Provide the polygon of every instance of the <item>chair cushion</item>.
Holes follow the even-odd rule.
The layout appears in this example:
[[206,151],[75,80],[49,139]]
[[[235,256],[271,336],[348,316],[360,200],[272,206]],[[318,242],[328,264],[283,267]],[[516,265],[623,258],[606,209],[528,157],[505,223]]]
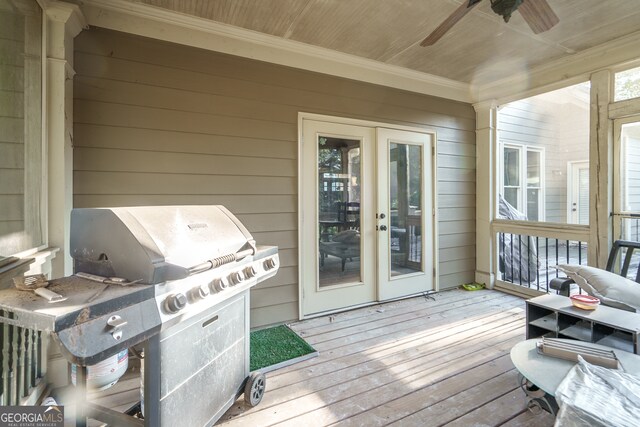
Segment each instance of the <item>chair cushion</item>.
[[613,307],[629,311],[635,311],[640,312],[640,284],[614,273],[601,269],[589,266],[571,265],[559,265],[555,267],[565,273],[572,279],[584,290],[589,294],[600,299],[603,304]]

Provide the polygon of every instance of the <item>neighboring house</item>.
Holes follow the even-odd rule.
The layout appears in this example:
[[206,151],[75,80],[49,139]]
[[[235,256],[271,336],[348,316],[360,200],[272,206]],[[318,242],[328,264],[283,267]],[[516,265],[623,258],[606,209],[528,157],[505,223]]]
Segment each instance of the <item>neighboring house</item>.
[[[281,265],[278,275],[251,290],[251,325],[258,327],[422,292],[444,290],[475,280],[516,292],[529,292],[498,280],[497,234],[505,232],[589,243],[588,263],[603,266],[610,242],[621,234],[624,215],[640,209],[637,177],[640,99],[616,100],[611,93],[616,72],[640,66],[640,31],[638,11],[619,1],[615,5],[619,18],[606,16],[608,25],[583,45],[572,38],[574,48],[561,48],[530,33],[520,20],[504,25],[483,11],[469,16],[468,26],[507,30],[514,26],[514,43],[501,50],[505,37],[482,34],[487,45],[475,45],[463,21],[450,37],[461,42],[453,49],[442,44],[430,51],[407,41],[405,32],[378,41],[399,51],[356,55],[356,37],[335,37],[319,47],[256,32],[249,21],[232,26],[137,2],[90,0],[79,2],[0,0],[0,52],[2,56],[0,123],[0,256],[37,257],[30,271],[62,276],[73,273],[68,248],[70,210],[74,207],[193,204],[224,204],[247,226],[259,243],[279,246]],[[495,219],[497,192],[536,223],[517,223]],[[452,1],[445,14],[434,2],[415,2],[425,21],[416,18],[414,34],[430,20],[441,21],[459,2]],[[625,169],[626,203],[621,207],[610,183]],[[614,158],[614,134],[626,143],[624,168]],[[320,142],[335,151],[332,165],[319,166]],[[335,236],[348,229],[358,234],[356,246],[342,246]],[[533,96],[571,85],[570,94]],[[561,20],[578,25],[569,7]],[[501,57],[493,63],[484,59],[492,49]],[[304,2],[290,2],[292,7],[302,15]],[[591,21],[603,14],[596,1]],[[325,210],[344,205],[344,215]],[[352,14],[364,27],[373,21]],[[289,34],[284,22],[273,33]],[[325,273],[330,287],[317,281]],[[638,229],[626,227],[627,238]],[[584,4],[573,0],[574,10]]]

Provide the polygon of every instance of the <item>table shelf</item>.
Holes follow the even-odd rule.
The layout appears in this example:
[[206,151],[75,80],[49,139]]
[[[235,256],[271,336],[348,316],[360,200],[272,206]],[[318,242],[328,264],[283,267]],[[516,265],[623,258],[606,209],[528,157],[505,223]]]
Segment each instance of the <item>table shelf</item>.
[[556,314],[552,313],[548,315],[538,319],[532,320],[529,324],[549,331],[557,331],[557,323]]
[[550,337],[575,339],[581,341],[596,343],[617,349],[640,354],[640,314],[629,312],[606,306],[599,306],[596,311],[578,309],[571,304],[569,298],[558,295],[549,294],[527,300],[527,339],[536,338],[543,336]]

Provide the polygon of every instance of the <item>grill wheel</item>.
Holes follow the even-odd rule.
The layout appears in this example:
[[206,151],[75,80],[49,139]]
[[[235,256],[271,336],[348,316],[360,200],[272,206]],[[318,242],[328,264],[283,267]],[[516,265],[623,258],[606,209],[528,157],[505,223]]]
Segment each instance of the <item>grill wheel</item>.
[[266,378],[264,374],[259,372],[252,372],[247,381],[244,390],[244,399],[246,403],[253,407],[257,406],[261,401],[263,397],[265,391],[266,385]]

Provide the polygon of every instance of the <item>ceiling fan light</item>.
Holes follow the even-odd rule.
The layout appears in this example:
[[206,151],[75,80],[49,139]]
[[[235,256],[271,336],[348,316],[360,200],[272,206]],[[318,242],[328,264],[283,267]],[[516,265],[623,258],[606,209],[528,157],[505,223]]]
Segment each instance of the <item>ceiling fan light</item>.
[[512,13],[516,11],[521,4],[522,4],[524,0],[491,0],[491,7],[494,12],[499,15],[502,16],[505,22],[509,22]]

